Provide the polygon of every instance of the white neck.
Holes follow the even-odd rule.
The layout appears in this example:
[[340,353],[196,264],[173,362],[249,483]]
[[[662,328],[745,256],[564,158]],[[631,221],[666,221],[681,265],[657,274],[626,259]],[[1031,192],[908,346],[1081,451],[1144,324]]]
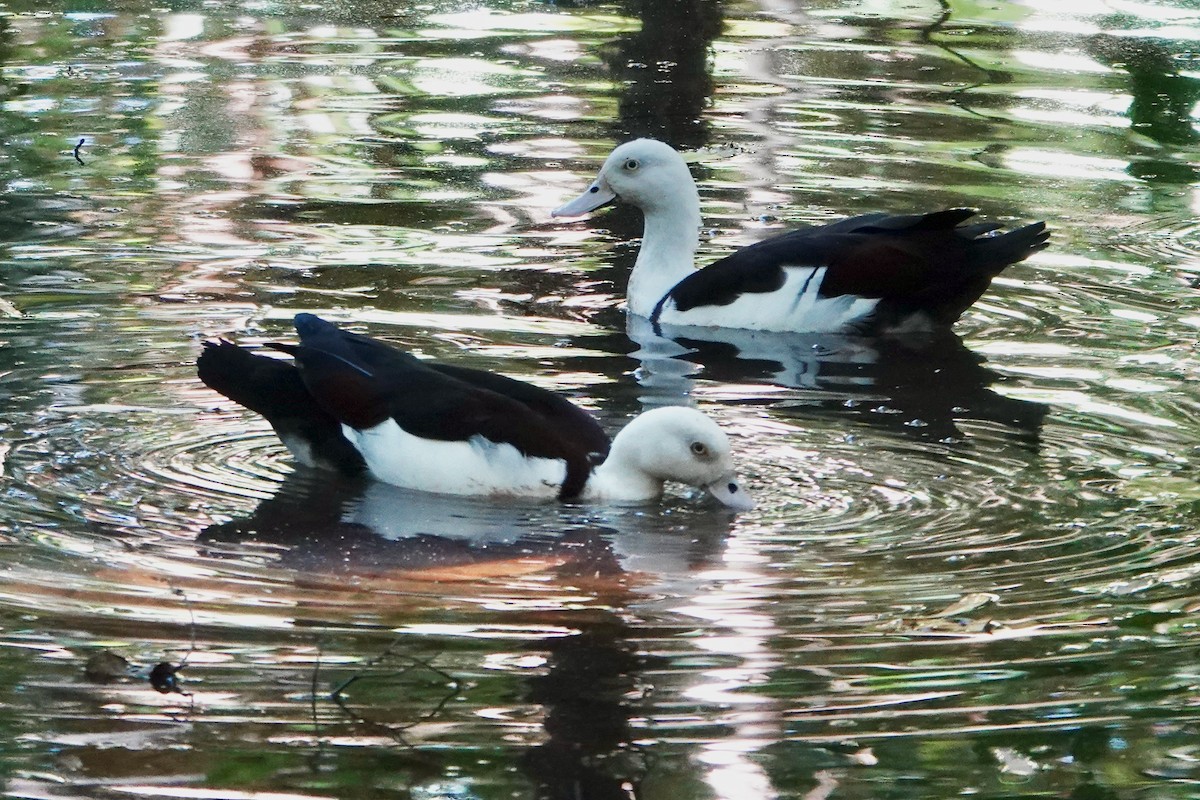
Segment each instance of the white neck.
[[698,248],[701,223],[698,192],[689,177],[686,187],[677,186],[669,199],[674,202],[660,202],[642,208],[645,218],[642,244],[629,280],[627,295],[628,308],[631,313],[648,318],[662,297],[695,269],[695,255]]
[[589,478],[583,494],[586,500],[644,501],[662,496],[663,481],[647,474],[636,462],[635,454],[638,448],[622,441],[620,432],[613,442],[609,455],[604,462],[595,468]]

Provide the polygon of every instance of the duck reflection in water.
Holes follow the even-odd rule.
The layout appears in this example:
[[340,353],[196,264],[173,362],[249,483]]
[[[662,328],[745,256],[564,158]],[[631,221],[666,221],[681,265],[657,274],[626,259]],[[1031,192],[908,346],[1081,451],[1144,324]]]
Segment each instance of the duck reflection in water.
[[659,575],[684,574],[715,557],[734,519],[714,506],[667,502],[660,513],[648,514],[636,507],[545,504],[526,500],[459,497],[413,491],[370,480],[341,477],[313,468],[292,473],[274,496],[262,501],[251,515],[205,528],[197,540],[209,556],[243,557],[248,545],[272,548],[282,567],[308,572],[423,581],[474,581],[551,571],[559,575],[589,575],[603,582],[637,572]]
[[[630,355],[641,362],[637,375],[646,404],[678,402],[678,398],[691,394],[696,377],[716,382],[741,384],[739,391],[753,391],[744,385],[755,380],[800,391],[780,399],[778,392],[765,392],[760,399],[801,415],[810,413],[844,416],[915,439],[953,444],[966,438],[958,423],[968,420],[998,425],[1021,443],[1036,447],[1048,405],[1007,396],[990,388],[1004,377],[985,366],[985,358],[972,351],[949,329],[876,337],[835,334],[807,334],[657,325],[635,315],[628,315],[627,333],[639,348]],[[743,399],[754,403],[753,393]]]
[[[666,582],[688,582],[688,588],[675,585],[670,596],[685,596],[712,583],[712,578],[694,574],[699,567],[717,566],[734,517],[715,508],[668,501],[655,514],[631,507],[570,506],[443,496],[411,491],[376,482],[332,476],[328,471],[300,469],[247,517],[208,527],[199,537],[200,548],[210,557],[244,558],[248,549],[275,553],[280,566],[298,571],[297,583],[320,586],[325,579],[370,590],[382,605],[394,600],[397,610],[449,583],[454,588],[438,601],[453,606],[457,599],[478,595],[493,600],[508,593],[501,585],[537,572],[538,580],[512,587],[518,600],[504,622],[560,625],[572,634],[548,637],[532,646],[545,659],[543,669],[529,670],[522,684],[525,701],[540,706],[544,736],[521,752],[520,764],[542,797],[628,798],[628,785],[638,785],[653,767],[635,740],[646,736],[630,722],[646,710],[631,698],[648,691],[647,670],[664,668],[664,658],[648,654],[638,639],[647,635],[620,610],[655,597]],[[580,604],[578,591],[599,601]],[[456,718],[450,710],[440,722],[452,725]],[[637,588],[651,582],[655,590],[645,595]]]

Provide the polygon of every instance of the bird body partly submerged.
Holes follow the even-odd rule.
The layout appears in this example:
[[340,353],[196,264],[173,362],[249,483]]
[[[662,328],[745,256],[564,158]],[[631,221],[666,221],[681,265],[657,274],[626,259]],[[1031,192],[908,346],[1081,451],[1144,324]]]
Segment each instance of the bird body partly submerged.
[[209,387],[264,416],[300,462],[351,473],[365,471],[378,480],[417,490],[447,494],[496,495],[637,502],[659,497],[665,480],[707,488],[716,498],[736,509],[753,505],[734,477],[728,439],[715,422],[692,408],[676,407],[654,409],[636,417],[611,442],[594,418],[561,396],[520,381],[480,370],[423,361],[386,343],[343,330],[309,313],[295,317],[301,343],[269,345],[294,356],[294,364],[251,353],[228,342],[207,343],[198,361],[199,376]]
[[1048,235],[1041,221],[1003,234],[998,223],[963,224],[976,212],[960,208],[918,215],[869,214],[788,232],[738,250],[699,271],[693,262],[699,241],[699,198],[683,157],[663,143],[643,138],[616,147],[587,191],[553,212],[557,216],[577,216],[617,199],[639,207],[645,215],[645,232],[627,291],[628,311],[657,323],[680,326],[740,328],[765,331],[881,333],[916,328],[951,326],[987,289],[994,275],[1046,246]]

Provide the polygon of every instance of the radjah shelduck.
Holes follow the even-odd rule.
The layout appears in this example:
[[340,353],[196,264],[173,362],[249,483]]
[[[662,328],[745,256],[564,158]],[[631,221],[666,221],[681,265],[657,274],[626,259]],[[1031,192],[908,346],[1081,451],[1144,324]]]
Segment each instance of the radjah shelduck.
[[650,139],[639,139],[618,146],[606,160],[596,178],[582,195],[551,212],[556,217],[580,216],[615,200],[636,206],[644,214],[644,235],[627,290],[628,311],[658,325],[733,328],[786,332],[831,332],[875,334],[951,326],[987,289],[994,275],[1045,247],[1049,236],[1042,221],[1000,234],[998,222],[963,224],[976,213],[966,207],[913,215],[868,214],[818,226],[797,229],[744,247],[697,271],[695,261],[701,223],[698,191],[684,158],[669,145]]
[[735,476],[729,438],[715,422],[695,409],[674,406],[649,410],[632,419],[611,441],[593,417],[558,394],[495,373],[421,360],[387,343],[343,330],[311,313],[294,317],[300,343],[267,345],[292,356],[292,362],[252,353],[227,341],[207,342],[198,360],[198,375],[207,386],[266,418],[299,463],[353,473],[365,471],[378,480],[413,489],[444,494],[518,496],[642,503],[661,496],[666,481],[704,488],[725,505],[743,511],[754,504]]

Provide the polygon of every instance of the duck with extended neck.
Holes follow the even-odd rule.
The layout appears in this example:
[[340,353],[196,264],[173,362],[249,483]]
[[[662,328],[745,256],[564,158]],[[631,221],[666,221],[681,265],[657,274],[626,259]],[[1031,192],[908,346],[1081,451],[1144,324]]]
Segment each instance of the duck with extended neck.
[[1045,247],[1049,236],[1042,221],[1000,234],[998,223],[962,224],[976,213],[963,207],[918,215],[867,214],[825,225],[797,229],[742,248],[699,271],[694,268],[701,223],[698,191],[685,161],[672,147],[654,140],[640,139],[620,145],[608,157],[595,180],[582,195],[551,212],[556,217],[580,216],[615,200],[639,207],[646,218],[642,243],[627,289],[628,310],[657,324],[793,332],[842,332],[875,334],[950,326],[985,292],[995,274]]

